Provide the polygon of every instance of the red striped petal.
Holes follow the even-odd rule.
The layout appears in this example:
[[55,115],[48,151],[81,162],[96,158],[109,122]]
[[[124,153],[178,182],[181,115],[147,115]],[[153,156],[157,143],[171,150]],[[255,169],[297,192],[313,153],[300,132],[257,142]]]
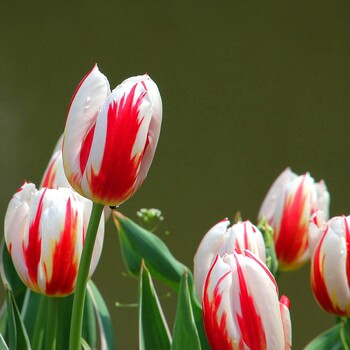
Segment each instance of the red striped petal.
[[311,269],[311,283],[314,295],[316,299],[322,308],[329,313],[340,316],[346,316],[346,312],[342,310],[336,305],[333,302],[328,292],[325,280],[324,271],[325,260],[326,256],[322,251],[323,243],[329,231],[328,226],[316,249],[312,260]]
[[222,293],[219,288],[222,282],[232,271],[229,271],[221,277],[217,282],[212,295],[209,295],[209,285],[211,282],[211,275],[214,267],[219,257],[217,256],[210,269],[207,276],[204,287],[202,304],[203,306],[203,318],[206,332],[208,340],[212,350],[225,350],[234,349],[233,341],[229,337],[227,327],[227,314],[224,310],[219,320],[219,310],[222,300]]
[[267,348],[266,341],[266,337],[261,318],[255,306],[254,300],[248,291],[243,272],[238,260],[236,253],[234,256],[236,261],[239,284],[239,293],[241,309],[241,315],[237,314],[237,318],[239,326],[241,333],[243,343],[251,350],[263,350]]
[[34,220],[31,222],[29,227],[28,242],[27,246],[25,246],[24,240],[22,244],[23,253],[25,261],[28,271],[29,281],[26,282],[34,288],[38,287],[37,286],[38,278],[38,268],[41,256],[41,242],[40,223],[43,207],[43,200],[45,195],[46,189],[42,192],[39,202]]
[[[305,180],[307,179],[307,175],[305,175],[294,193],[287,194],[283,209],[282,216],[280,221],[279,232],[275,245],[276,253],[278,257],[281,269],[287,269],[293,267],[297,264],[299,259],[304,255],[307,247],[308,220],[305,220],[305,210],[307,209],[309,197],[309,190],[305,188]],[[311,212],[307,214],[311,215]]]
[[135,185],[136,180],[140,163],[143,153],[132,155],[134,144],[142,121],[139,117],[139,109],[145,95],[145,93],[141,94],[133,104],[137,84],[135,84],[127,96],[124,95],[120,101],[113,101],[108,108],[107,119],[107,131],[105,145],[102,158],[101,165],[97,173],[91,166],[91,178],[88,179],[90,190],[95,198],[112,205],[121,203],[125,200],[136,190]]
[[78,228],[78,214],[72,207],[71,202],[71,198],[69,198],[66,205],[66,213],[64,227],[59,240],[56,244],[53,253],[52,275],[50,279],[46,275],[46,295],[66,295],[73,292],[78,268],[78,259],[75,253],[76,241],[79,235]]

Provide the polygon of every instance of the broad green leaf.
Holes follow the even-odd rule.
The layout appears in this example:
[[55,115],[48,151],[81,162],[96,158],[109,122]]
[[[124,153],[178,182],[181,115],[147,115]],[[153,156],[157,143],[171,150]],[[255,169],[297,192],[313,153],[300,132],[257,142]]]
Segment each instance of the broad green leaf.
[[11,291],[7,290],[6,293],[6,299],[8,314],[8,320],[9,342],[9,349],[20,349],[22,350],[31,349],[28,336],[23,322],[22,322],[20,314],[13,295]]
[[202,350],[211,350],[207,338],[204,326],[203,317],[202,307],[200,301],[198,300],[195,288],[192,274],[190,270],[188,270],[188,287],[190,294],[191,301],[191,305],[195,322],[200,340]]
[[140,280],[139,293],[139,338],[140,350],[165,350],[170,349],[171,338],[169,330],[162,310],[149,272],[142,262],[139,280]]
[[2,335],[0,333],[0,350],[9,350],[9,349]]
[[32,338],[39,309],[41,301],[41,300],[44,296],[40,294],[31,291],[31,290],[27,289],[25,295],[22,308],[21,311],[21,316],[23,320],[28,335],[31,340]]
[[111,319],[107,307],[101,294],[91,279],[87,286],[87,293],[90,298],[95,311],[99,328],[99,335],[101,343],[100,350],[113,350],[115,349],[113,329]]
[[141,263],[143,258],[147,267],[153,278],[157,278],[178,291],[181,279],[186,268],[188,272],[188,286],[191,298],[191,304],[195,321],[200,339],[202,350],[210,350],[205,333],[203,322],[201,305],[196,296],[193,280],[190,270],[177,260],[176,260],[162,240],[152,233],[144,229],[118,212],[114,212],[114,220],[118,229],[120,240],[122,253],[124,261],[130,273],[138,276]]
[[118,229],[120,240],[122,253],[124,261],[129,272],[135,275],[138,275],[140,271],[141,261],[144,260],[146,265],[153,277],[161,280],[177,290],[178,289],[185,266],[177,260],[173,256],[168,248],[160,238],[146,230],[118,212],[114,212],[114,220]]
[[90,293],[86,293],[85,303],[84,308],[83,321],[82,336],[87,343],[91,348],[96,348],[96,323],[95,312],[93,303],[91,299]]
[[191,300],[188,283],[188,279],[187,268],[182,277],[178,294],[178,302],[175,320],[173,335],[173,339],[171,349],[174,350],[184,350],[182,349],[200,350],[201,348],[199,337],[195,322],[191,304]]
[[7,312],[6,301],[5,301],[2,306],[0,312],[0,333],[2,336],[6,338],[7,331],[7,327],[8,321]]
[[9,253],[6,245],[3,238],[0,247],[0,252],[1,256],[0,261],[0,273],[2,281],[4,285],[5,289],[11,290],[16,300],[17,306],[21,309],[25,293],[26,293],[26,287],[18,275],[15,269],[13,264],[12,259]]
[[305,350],[339,350],[343,349],[340,336],[340,329],[341,325],[339,322],[338,324],[329,329],[312,340],[304,349]]

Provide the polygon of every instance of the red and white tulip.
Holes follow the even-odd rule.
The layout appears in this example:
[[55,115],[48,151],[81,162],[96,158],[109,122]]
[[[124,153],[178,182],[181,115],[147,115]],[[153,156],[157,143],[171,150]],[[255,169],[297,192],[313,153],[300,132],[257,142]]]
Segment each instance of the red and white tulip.
[[[51,296],[66,296],[74,291],[79,263],[92,206],[92,202],[84,198],[78,199],[77,195],[69,188],[48,189],[44,188],[37,190],[34,184],[25,183],[12,198],[8,206],[5,218],[5,240],[14,265],[19,276],[28,287],[36,292]],[[101,219],[94,248],[92,261],[90,267],[89,276],[91,276],[97,265],[102,249],[104,234],[104,221]]]
[[299,176],[287,168],[275,181],[266,196],[259,211],[258,218],[261,219],[265,217],[274,230],[274,236],[275,248],[280,270],[291,270],[299,268],[309,259],[308,238],[308,225],[311,215],[318,209],[323,210],[328,215],[330,197],[325,184],[323,181],[316,183],[309,173]]
[[211,266],[217,255],[221,256],[226,253],[234,253],[232,252],[242,253],[247,249],[257,255],[264,263],[266,258],[266,251],[263,237],[258,228],[249,221],[239,222],[231,226],[230,227],[230,220],[226,219],[220,222],[211,228],[203,238],[194,257],[194,278],[197,294],[201,301],[203,287],[206,276]]
[[278,289],[274,278],[263,262],[248,250],[242,254],[234,253],[216,257],[214,262],[210,269],[205,282],[202,301],[204,325],[211,349],[216,350],[246,349],[255,350],[267,349],[272,350],[286,350],[291,348],[291,324],[289,312],[289,299],[283,295],[278,301]]
[[337,316],[346,317],[350,317],[350,253],[349,249],[350,245],[350,216],[340,216],[334,217],[325,223],[323,212],[316,212],[310,221],[309,232],[311,259],[311,283],[314,296],[321,307],[327,312]]
[[82,80],[74,95],[69,108],[64,135],[63,148],[63,163],[66,175],[71,186],[79,193],[97,203],[113,206],[120,204],[134,194],[141,185],[147,174],[155,152],[160,132],[162,116],[162,102],[158,88],[148,75],[138,76],[127,79],[111,92],[108,80],[98,69],[96,64],[91,72]]

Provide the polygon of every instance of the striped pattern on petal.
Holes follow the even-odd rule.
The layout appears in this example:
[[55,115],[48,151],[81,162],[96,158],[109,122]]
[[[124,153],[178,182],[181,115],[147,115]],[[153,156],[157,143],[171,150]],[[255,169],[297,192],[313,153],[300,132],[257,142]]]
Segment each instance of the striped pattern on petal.
[[78,192],[82,194],[81,185],[84,163],[89,155],[89,133],[94,128],[98,112],[101,105],[110,93],[109,83],[107,79],[98,69],[97,65],[90,71],[81,82],[72,98],[67,117],[63,143],[63,163],[66,175],[72,187]]

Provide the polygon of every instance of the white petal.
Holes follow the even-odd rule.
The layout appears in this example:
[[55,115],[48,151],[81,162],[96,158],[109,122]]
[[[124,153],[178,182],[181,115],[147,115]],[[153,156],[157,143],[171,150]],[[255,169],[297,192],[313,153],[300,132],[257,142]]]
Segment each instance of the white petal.
[[327,226],[325,220],[326,219],[325,214],[323,211],[317,210],[311,217],[309,222],[308,231],[308,243],[311,256],[312,256],[315,250],[318,243],[322,237],[324,232],[325,231]]
[[321,181],[315,185],[317,193],[317,208],[325,213],[325,219],[327,220],[329,217],[329,211],[330,195],[324,181]]
[[258,218],[261,219],[264,217],[270,222],[275,212],[278,198],[285,188],[289,182],[297,178],[297,175],[291,171],[292,170],[288,167],[279,175],[272,185],[267,194],[263,202],[259,211]]
[[217,254],[219,249],[226,240],[227,239],[226,230],[230,223],[226,218],[220,222],[210,229],[204,237],[201,242],[194,257],[194,278],[197,295],[200,301],[202,298],[202,291],[205,279],[210,267],[212,264]]
[[97,65],[95,65],[91,72],[88,74],[80,84],[72,100],[69,110],[66,123],[63,145],[63,162],[67,177],[70,182],[73,175],[77,176],[81,176],[80,165],[80,153],[82,144],[91,128],[94,126],[100,105],[104,102],[110,92],[109,83],[107,79],[98,69]]
[[147,75],[142,76],[143,81],[146,86],[147,92],[150,98],[151,104],[150,111],[151,119],[148,128],[148,135],[147,133],[148,143],[147,148],[143,156],[140,167],[139,174],[136,185],[136,189],[139,187],[146,176],[153,159],[159,138],[162,119],[162,102],[160,94],[157,86],[153,80]]
[[350,218],[340,217],[335,217],[328,222],[328,230],[322,244],[322,251],[325,252],[324,273],[325,281],[328,292],[332,300],[337,300],[337,305],[343,310],[350,309],[350,294],[346,269],[347,249],[345,235],[345,219],[350,227]]

